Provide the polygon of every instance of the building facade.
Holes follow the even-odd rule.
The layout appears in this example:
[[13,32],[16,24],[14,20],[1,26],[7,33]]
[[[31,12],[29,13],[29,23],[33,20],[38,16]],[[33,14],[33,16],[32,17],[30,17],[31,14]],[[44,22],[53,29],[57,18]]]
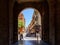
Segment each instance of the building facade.
[[23,14],[21,12],[18,17],[18,31],[19,33],[23,33],[25,29],[25,19]]
[[[29,33],[36,33],[38,31],[40,34],[41,26],[41,17],[39,12],[35,9],[34,10],[34,11],[31,22],[28,27]],[[37,28],[38,28],[38,29],[37,30]]]

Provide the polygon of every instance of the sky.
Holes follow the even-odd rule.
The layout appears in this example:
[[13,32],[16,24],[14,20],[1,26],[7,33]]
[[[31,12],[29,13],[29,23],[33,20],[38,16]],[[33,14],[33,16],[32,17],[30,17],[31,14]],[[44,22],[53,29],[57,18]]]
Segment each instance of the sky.
[[27,27],[30,23],[31,22],[34,11],[34,9],[32,8],[29,8],[22,10],[21,14],[22,13],[23,13],[25,20],[25,26]]

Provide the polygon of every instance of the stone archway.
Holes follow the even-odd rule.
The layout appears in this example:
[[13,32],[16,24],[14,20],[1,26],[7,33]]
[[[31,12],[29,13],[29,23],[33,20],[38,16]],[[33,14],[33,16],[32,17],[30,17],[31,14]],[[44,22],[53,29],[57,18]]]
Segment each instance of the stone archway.
[[49,10],[48,5],[49,4],[45,1],[41,2],[26,2],[18,4],[19,3],[15,2],[13,10],[14,21],[14,25],[13,36],[13,42],[19,41],[18,40],[18,33],[17,29],[18,25],[17,20],[18,22],[18,15],[23,9],[31,7],[36,9],[41,13],[42,21],[42,37],[43,35],[42,40],[43,40],[47,42],[49,42],[49,35],[48,37],[49,33],[49,15],[48,10],[49,12],[48,8]]

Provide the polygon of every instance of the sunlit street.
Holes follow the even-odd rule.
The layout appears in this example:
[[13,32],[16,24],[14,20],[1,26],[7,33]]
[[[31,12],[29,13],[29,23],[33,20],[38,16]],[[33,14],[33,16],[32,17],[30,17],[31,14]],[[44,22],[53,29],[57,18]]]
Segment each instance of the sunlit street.
[[[37,40],[37,37],[26,37],[26,34],[24,34],[24,36],[22,40]],[[18,40],[20,40],[20,35],[18,33]],[[39,38],[38,36],[38,40],[41,40],[40,36]]]

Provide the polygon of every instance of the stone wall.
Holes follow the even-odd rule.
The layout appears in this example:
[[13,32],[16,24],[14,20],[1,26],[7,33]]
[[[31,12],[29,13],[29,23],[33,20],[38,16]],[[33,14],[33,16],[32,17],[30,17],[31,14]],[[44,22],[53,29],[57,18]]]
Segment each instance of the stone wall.
[[55,10],[56,6],[55,5],[55,1],[53,0],[49,0],[48,4],[49,2],[49,41],[50,45],[55,45]]
[[60,19],[59,21],[60,17],[60,5],[59,7],[60,3],[60,0],[55,1],[57,0],[50,0],[48,1],[49,5],[49,41],[51,45],[60,45],[59,41],[60,43],[59,39],[60,41],[60,35],[59,37],[60,31]]
[[8,30],[9,26],[8,27],[9,23],[8,25],[9,22],[8,19],[9,21],[8,16],[9,18],[8,13],[9,13],[8,10],[8,0],[0,0],[0,45],[8,45],[9,41],[8,42],[9,38],[9,28]]
[[56,45],[60,45],[60,0],[57,0],[56,11]]
[[8,6],[9,4],[8,8],[9,6],[9,44],[11,45],[13,42],[13,10],[14,2],[16,1],[12,0],[9,0]]

